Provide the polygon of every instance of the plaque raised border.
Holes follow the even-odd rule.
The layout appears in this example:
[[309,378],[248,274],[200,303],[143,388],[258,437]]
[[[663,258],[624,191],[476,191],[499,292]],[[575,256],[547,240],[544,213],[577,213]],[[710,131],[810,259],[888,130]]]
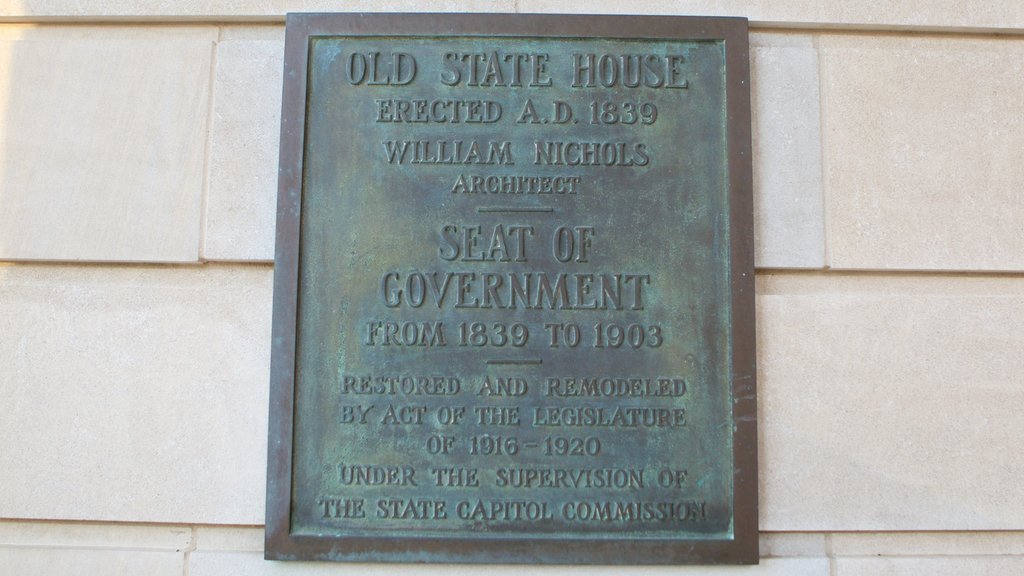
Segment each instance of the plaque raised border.
[[[287,15],[275,264],[270,401],[265,551],[266,559],[402,562],[618,564],[750,564],[758,561],[758,525],[752,192],[747,21],[742,18],[478,14],[291,14]],[[604,535],[591,538],[549,536],[529,538],[484,534],[479,538],[388,536],[313,536],[291,534],[296,362],[301,218],[307,101],[307,70],[311,38],[335,36],[499,36],[503,37],[718,40],[725,44],[726,143],[730,244],[730,310],[733,498],[732,539],[635,539]]]

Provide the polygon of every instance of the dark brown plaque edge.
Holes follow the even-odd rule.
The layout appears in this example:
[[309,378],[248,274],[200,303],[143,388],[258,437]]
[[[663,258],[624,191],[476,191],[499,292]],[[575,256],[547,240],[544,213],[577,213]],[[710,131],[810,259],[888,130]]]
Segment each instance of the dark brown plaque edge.
[[[267,480],[265,559],[277,560],[327,560],[357,562],[422,562],[512,564],[757,564],[758,560],[758,508],[752,179],[749,92],[748,24],[746,18],[709,18],[703,17],[479,14],[291,14],[287,15],[275,259]],[[730,264],[734,475],[733,540],[630,539],[613,537],[524,539],[509,537],[456,538],[450,537],[329,537],[291,536],[290,529],[296,335],[301,203],[309,37],[323,35],[398,35],[684,39],[724,39],[726,64],[728,194],[730,227]]]

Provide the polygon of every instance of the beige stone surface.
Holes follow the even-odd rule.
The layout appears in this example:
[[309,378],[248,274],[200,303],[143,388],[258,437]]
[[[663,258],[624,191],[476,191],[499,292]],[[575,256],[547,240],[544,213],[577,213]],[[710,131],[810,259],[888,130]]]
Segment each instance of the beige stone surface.
[[189,555],[189,576],[331,575],[336,576],[390,576],[396,574],[407,576],[474,576],[484,573],[496,576],[659,576],[829,576],[828,560],[804,558],[766,559],[756,566],[679,567],[645,566],[620,567],[600,566],[580,566],[436,565],[346,564],[265,561],[261,552],[220,552],[197,550]]
[[284,41],[262,40],[238,40],[220,42],[217,49],[210,159],[210,182],[207,200],[203,257],[210,260],[273,260],[283,60]]
[[[0,24],[0,40],[8,41],[19,40],[28,40],[58,44],[64,42],[85,42],[97,40],[130,40],[138,42],[147,42],[155,39],[185,41],[200,38],[205,41],[214,42],[218,39],[219,25],[200,23],[185,25],[166,25],[133,23],[129,25],[107,25],[86,20],[77,20],[73,23],[59,23],[43,25],[29,24]],[[239,29],[254,29],[270,26],[263,24],[248,26],[238,26]]]
[[0,21],[60,21],[77,18],[190,21],[199,18],[214,20],[282,20],[286,12],[358,12],[375,11],[390,12],[504,12],[673,14],[682,15],[747,17],[756,25],[780,27],[787,26],[812,26],[885,29],[894,28],[1015,31],[1024,27],[1024,7],[1015,2],[999,0],[980,0],[973,2],[958,0],[910,0],[896,3],[879,0],[852,2],[826,2],[806,0],[650,0],[629,4],[604,0],[583,4],[569,0],[399,0],[375,2],[368,0],[184,0],[177,2],[162,0],[136,0],[132,2],[113,0],[8,0],[0,4]]
[[198,255],[212,47],[212,31],[200,27],[187,34],[161,35],[157,30],[136,39],[106,38],[100,33],[61,39],[45,32],[41,37],[27,32],[22,40],[0,41],[0,259],[175,262],[197,261]]
[[193,528],[186,526],[123,524],[36,522],[0,520],[0,547],[21,546],[53,548],[114,548],[140,550],[166,550],[181,551],[193,546]]
[[245,40],[254,41],[284,42],[285,36],[285,26],[281,23],[266,23],[258,25],[247,25],[241,24],[225,25],[220,28],[220,42],[241,41]]
[[815,34],[811,31],[780,30],[770,29],[756,29],[748,31],[748,39],[750,47],[755,48],[780,47],[781,48],[814,48],[816,44],[815,41]]
[[1024,555],[1024,532],[954,532],[894,533],[871,534],[843,533],[830,535],[831,549],[836,556],[879,556],[982,555]]
[[1024,281],[1014,277],[902,277],[831,274],[796,274],[758,277],[759,415],[760,434],[761,528],[768,531],[1019,530],[1024,513],[1024,495],[1017,480],[1024,474],[1024,453],[1019,449],[1024,427],[1019,408],[1024,400],[1024,359],[1019,350],[1024,338]]
[[774,533],[767,533],[761,532],[759,539],[759,553],[762,558],[785,557],[826,557],[826,535],[821,533],[784,533],[780,532]]
[[751,93],[754,184],[755,262],[758,267],[775,268],[821,268],[824,264],[824,215],[823,211],[818,66],[816,52],[813,47],[754,46],[751,50]]
[[777,26],[790,25],[804,26],[813,25],[861,28],[876,27],[915,27],[960,30],[971,28],[987,28],[1006,29],[1024,27],[1024,7],[1016,3],[997,0],[981,0],[969,3],[958,0],[909,0],[898,2],[875,0],[830,2],[811,0],[649,0],[628,6],[612,0],[601,0],[584,4],[567,0],[519,0],[517,5],[520,12],[562,13],[566,12],[663,14],[705,16],[744,16],[756,24]]
[[263,522],[272,270],[262,266],[146,267],[0,265],[0,404],[4,407],[0,425],[0,518],[71,519],[165,522],[254,524]]
[[283,20],[287,12],[510,12],[514,10],[515,0],[271,0],[135,0],[131,2],[112,0],[6,0],[0,4],[0,21],[66,20],[72,18],[106,18],[139,20],[194,20],[199,18],[213,20]]
[[835,576],[1005,576],[1024,573],[1024,556],[1003,557],[877,558],[837,558]]
[[201,526],[196,529],[196,550],[218,551],[225,552],[261,552],[264,547],[264,538],[265,534],[263,526],[249,527]]
[[1024,270],[1024,164],[1021,160],[1024,137],[1024,41],[1013,39],[823,35],[820,39],[824,154],[830,264],[833,268],[866,269],[985,270]]
[[5,575],[20,576],[114,576],[135,575],[158,576],[182,576],[184,569],[184,555],[180,553],[111,550],[33,548],[29,547],[5,547],[0,544],[0,569]]

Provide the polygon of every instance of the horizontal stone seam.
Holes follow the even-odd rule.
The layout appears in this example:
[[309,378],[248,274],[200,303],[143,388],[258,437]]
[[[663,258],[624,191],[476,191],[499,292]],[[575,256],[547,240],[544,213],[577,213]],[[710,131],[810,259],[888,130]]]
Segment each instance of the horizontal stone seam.
[[[16,544],[0,544],[0,549],[33,549],[145,552],[182,553],[198,552],[205,553],[213,552],[220,553],[255,553],[262,552],[262,548],[239,548],[194,546],[178,548],[170,547],[143,547],[108,545]],[[911,552],[901,553],[867,553],[845,554],[841,552],[834,553],[830,556],[827,552],[782,554],[765,554],[759,557],[765,559],[798,558],[903,558],[965,559],[972,558],[1024,558],[1024,553],[981,553],[973,551],[967,551],[963,553],[925,554]]]
[[0,543],[0,549],[35,549],[58,550],[77,550],[110,551],[149,552],[180,553],[187,551],[188,547],[175,547],[167,546],[163,547],[151,546],[119,546],[114,543],[108,545],[104,544],[90,545],[68,545],[56,543],[51,544],[45,543],[16,543],[12,544],[4,543]]
[[953,553],[945,554],[916,554],[912,553],[900,554],[886,554],[882,553],[872,554],[847,554],[837,553],[833,556],[836,560],[851,559],[875,559],[879,558],[890,559],[961,559],[965,560],[976,559],[1009,558],[1015,558],[1024,559],[1024,554],[1012,553],[997,553],[987,554],[972,552],[960,554]]
[[260,265],[267,264],[272,265],[275,261],[272,259],[268,259],[248,258],[244,259],[212,258],[204,256],[201,261],[201,263],[205,263],[228,264],[232,265],[237,264],[247,264]]
[[[284,25],[285,14],[261,15],[183,15],[91,15],[87,16],[65,15],[20,16],[0,15],[0,24],[30,24],[57,25],[76,24],[99,25],[107,24],[120,25],[172,25],[179,24],[194,25],[199,24],[227,26],[273,24]],[[762,20],[750,20],[749,24],[751,32],[766,31],[776,32],[787,30],[804,33],[817,31],[828,32],[869,32],[916,33],[969,36],[1024,36],[1024,27],[974,26],[948,26],[905,24],[840,23],[829,22],[782,20],[778,21]],[[494,14],[513,14],[516,12],[508,11]]]
[[191,551],[191,553],[200,554],[254,554],[258,553],[261,554],[265,551],[262,547],[258,548],[242,548],[236,547],[232,548],[224,547],[208,547],[198,546],[196,549]]
[[[183,530],[190,530],[189,540],[184,547],[151,545],[123,546],[113,541],[109,544],[85,544],[34,542],[28,543],[0,542],[0,548],[64,549],[69,550],[111,550],[149,552],[172,552],[187,553],[192,551],[254,553],[263,551],[258,548],[216,546],[205,547],[199,544],[197,535],[198,529],[215,530],[245,529],[255,531],[263,529],[258,525],[211,524],[177,524],[114,522],[75,522],[50,520],[40,521],[8,520],[4,519],[0,524],[11,524],[18,523],[72,527],[78,526],[158,528]],[[868,552],[846,553],[837,550],[834,541],[822,551],[804,553],[782,554],[764,554],[761,558],[810,558],[833,557],[837,559],[850,558],[920,558],[950,559],[991,558],[1005,557],[1012,558],[1024,558],[1024,552],[986,552],[966,549],[961,552],[935,553],[923,553],[910,550],[906,552],[872,553]],[[793,535],[807,536],[824,535],[828,541],[834,536],[894,537],[937,536],[949,539],[954,546],[957,537],[974,537],[985,536],[1019,538],[1024,540],[1024,532],[1018,531],[917,531],[827,532],[761,532],[765,537]],[[970,547],[971,543],[963,543],[959,546]],[[894,547],[892,542],[885,547]]]
[[974,36],[1013,37],[1024,36],[1024,27],[945,26],[927,25],[833,23],[809,21],[805,22],[781,21],[776,22],[750,20],[749,27],[751,32],[782,32],[787,31],[799,33],[835,33],[839,34],[860,33],[875,35],[882,34],[901,35],[905,34],[947,36]]
[[[264,551],[260,548],[250,548],[211,546],[209,547],[197,545],[193,542],[190,546],[180,547],[131,546],[105,545],[22,544],[0,544],[0,549],[76,550],[85,551],[111,551],[157,553],[171,553],[187,555],[194,552],[205,553],[259,553]],[[909,559],[945,559],[1024,558],[1024,553],[1010,553],[1000,552],[986,553],[974,551],[952,552],[943,554],[906,552],[886,553],[849,553],[821,551],[817,552],[782,554],[763,554],[760,559],[809,558],[855,559],[870,558]]]
[[[755,273],[760,277],[776,276],[829,278],[858,277],[951,278],[996,279],[1002,280],[1020,278],[1024,278],[1024,271],[980,270],[881,269],[790,268],[772,267],[755,267]],[[274,261],[250,259],[240,260],[218,259],[208,259],[198,262],[160,262],[126,261],[26,260],[19,261],[9,260],[0,260],[0,272],[5,266],[34,267],[40,268],[55,267],[86,268],[127,268],[171,270],[175,269],[200,271],[204,269],[240,267],[273,268]]]
[[115,269],[122,268],[172,270],[176,269],[200,271],[204,269],[245,267],[250,268],[273,268],[273,261],[269,260],[262,261],[250,260],[210,260],[195,262],[153,262],[131,261],[87,261],[59,260],[28,260],[22,261],[0,260],[0,280],[2,280],[4,267],[9,266],[45,268],[104,268]]
[[[145,530],[157,529],[161,530],[172,529],[188,530],[197,524],[183,522],[164,522],[95,520],[79,520],[55,518],[46,518],[0,517],[0,526],[19,525],[81,527],[85,528],[120,527]],[[262,525],[246,525],[214,524],[219,528],[234,527],[251,528],[262,528]],[[4,542],[0,540],[0,546]]]
[[869,278],[867,277],[941,278],[999,279],[1003,280],[1020,278],[1024,279],[1024,271],[978,270],[940,270],[918,269],[844,269],[826,268],[816,269],[755,267],[755,273],[759,276],[767,277],[772,276],[829,278],[834,279],[848,277]]

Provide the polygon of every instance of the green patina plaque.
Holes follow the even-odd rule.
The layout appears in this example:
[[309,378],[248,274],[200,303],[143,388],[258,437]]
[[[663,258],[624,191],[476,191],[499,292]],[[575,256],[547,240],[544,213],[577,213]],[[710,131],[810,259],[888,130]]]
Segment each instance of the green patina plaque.
[[752,247],[746,21],[740,19],[478,15],[297,15],[288,19],[276,275],[267,525],[267,558],[363,561],[627,563],[749,563],[757,560]]

